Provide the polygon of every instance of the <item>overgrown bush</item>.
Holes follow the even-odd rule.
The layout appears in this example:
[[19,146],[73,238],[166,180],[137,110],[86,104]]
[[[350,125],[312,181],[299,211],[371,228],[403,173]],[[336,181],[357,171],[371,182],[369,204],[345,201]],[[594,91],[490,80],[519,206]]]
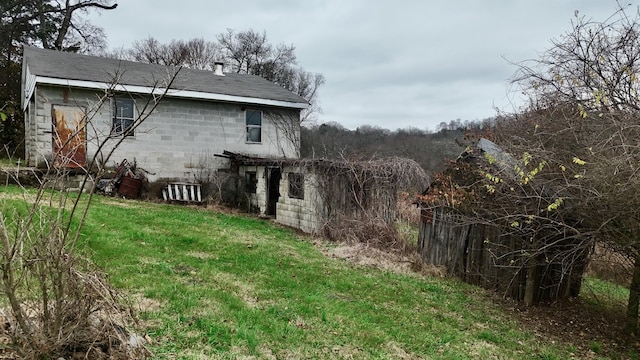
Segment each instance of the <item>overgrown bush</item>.
[[110,358],[116,359],[145,358],[147,351],[137,336],[128,332],[134,321],[133,314],[126,305],[126,300],[110,286],[104,273],[95,267],[78,246],[79,232],[82,219],[74,218],[75,210],[89,205],[85,195],[50,189],[43,186],[34,194],[21,187],[0,205],[0,263],[1,269],[0,290],[3,296],[0,310],[5,322],[4,335],[11,340],[8,349],[24,359],[36,359],[66,357],[82,354],[91,359]]

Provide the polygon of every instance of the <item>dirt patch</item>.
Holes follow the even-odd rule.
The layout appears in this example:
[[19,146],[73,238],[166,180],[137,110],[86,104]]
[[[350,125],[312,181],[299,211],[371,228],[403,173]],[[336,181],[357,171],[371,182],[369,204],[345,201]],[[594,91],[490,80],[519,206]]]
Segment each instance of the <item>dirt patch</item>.
[[421,358],[411,353],[406,352],[398,343],[394,342],[390,342],[385,345],[389,353],[389,357],[394,359],[407,360],[418,360]]
[[412,266],[416,259],[395,253],[383,251],[361,243],[349,245],[345,244],[334,247],[328,247],[322,248],[323,253],[330,257],[344,259],[362,266],[367,266],[389,271],[405,274],[413,273]]
[[640,351],[640,342],[635,338],[625,335],[622,330],[624,322],[624,309],[604,309],[580,298],[569,298],[549,304],[540,304],[535,306],[527,307],[520,303],[487,292],[487,296],[491,297],[490,301],[499,304],[506,314],[510,315],[521,324],[523,330],[531,332],[542,342],[553,343],[560,342],[573,345],[576,358],[585,359],[593,359],[613,356],[616,357],[629,355],[629,351]]
[[163,305],[163,303],[157,300],[145,297],[142,295],[136,295],[135,298],[136,310],[143,312],[152,312],[160,309]]
[[337,246],[332,246],[318,239],[314,244],[319,247],[324,254],[330,257],[344,259],[359,265],[402,274],[414,274],[419,273],[426,276],[436,276],[441,277],[445,275],[444,269],[423,264],[417,253],[404,253],[397,251],[389,250],[385,251],[367,245],[362,243],[350,244],[341,244]]

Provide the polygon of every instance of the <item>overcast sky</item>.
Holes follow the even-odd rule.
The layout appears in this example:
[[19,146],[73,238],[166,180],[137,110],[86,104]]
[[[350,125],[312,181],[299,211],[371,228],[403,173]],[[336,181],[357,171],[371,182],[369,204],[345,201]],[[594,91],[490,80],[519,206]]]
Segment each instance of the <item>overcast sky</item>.
[[[110,48],[130,47],[133,41],[152,36],[162,42],[200,37],[213,40],[228,28],[238,31],[250,29],[265,31],[272,44],[282,43],[295,45],[299,63],[305,70],[324,74],[327,83],[320,89],[320,101],[323,111],[318,122],[336,122],[350,129],[363,125],[371,125],[389,129],[412,127],[433,130],[440,122],[454,120],[479,120],[496,115],[495,107],[511,113],[519,102],[517,96],[510,92],[508,83],[516,68],[509,63],[534,58],[551,45],[550,40],[570,30],[575,11],[582,15],[602,22],[616,10],[616,0],[323,0],[245,0],[240,2],[203,0],[119,0],[117,9],[88,16],[93,24],[104,28]],[[631,0],[634,12],[640,0]]]

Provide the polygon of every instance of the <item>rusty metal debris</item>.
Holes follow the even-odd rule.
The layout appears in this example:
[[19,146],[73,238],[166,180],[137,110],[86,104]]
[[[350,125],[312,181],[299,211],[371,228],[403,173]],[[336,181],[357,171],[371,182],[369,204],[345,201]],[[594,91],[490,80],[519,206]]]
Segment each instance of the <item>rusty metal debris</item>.
[[96,185],[97,189],[107,195],[111,196],[115,194],[124,198],[131,199],[138,198],[140,195],[140,191],[146,179],[145,170],[137,166],[135,159],[132,163],[125,159],[115,168],[115,172],[111,177],[100,179]]

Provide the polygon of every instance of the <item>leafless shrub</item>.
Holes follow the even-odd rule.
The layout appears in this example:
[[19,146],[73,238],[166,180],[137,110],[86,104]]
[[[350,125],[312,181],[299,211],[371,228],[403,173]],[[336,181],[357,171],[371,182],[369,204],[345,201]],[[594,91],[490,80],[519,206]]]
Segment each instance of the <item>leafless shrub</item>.
[[224,202],[225,196],[225,186],[233,175],[229,172],[221,171],[223,160],[210,152],[205,152],[199,156],[195,174],[194,175],[194,180],[202,185],[203,192],[208,195],[208,201],[213,204],[220,204]]
[[[95,190],[96,180],[105,173],[105,167],[114,151],[124,139],[124,135],[135,130],[156,108],[166,92],[154,91],[146,103],[138,107],[137,117],[124,133],[113,137],[109,128],[106,134],[92,120],[95,114],[108,105],[119,78],[115,73],[113,87],[97,98],[79,105],[85,108],[78,127],[65,139],[54,132],[54,139],[61,150],[47,164],[47,168],[35,194],[31,194],[23,187],[22,200],[0,204],[0,276],[1,309],[6,321],[5,330],[11,341],[10,347],[22,359],[46,359],[71,356],[95,359],[145,359],[148,352],[141,337],[129,332],[135,321],[134,314],[126,305],[123,298],[110,286],[104,273],[97,269],[79,247],[80,234]],[[95,145],[94,154],[84,167],[73,159],[78,150],[75,144],[83,142],[75,138],[89,133],[91,137],[86,141]],[[62,186],[52,186],[66,182],[69,166],[84,176],[77,192],[69,192]],[[163,89],[169,89],[176,73],[169,74],[167,82],[154,84]],[[9,174],[20,184],[20,175],[16,172]]]
[[379,216],[373,213],[362,213],[358,216],[338,215],[335,220],[325,225],[325,233],[329,239],[344,241],[348,243],[365,243],[380,248],[398,248],[399,235],[395,226]]
[[325,208],[324,230],[327,237],[331,239],[342,239],[367,243],[380,248],[407,251],[413,248],[401,235],[397,227],[399,199],[403,191],[415,191],[426,185],[427,177],[423,169],[414,160],[399,158],[386,159],[329,161],[324,162],[322,167],[324,175],[317,186]]
[[[144,358],[148,354],[145,346],[129,347],[130,328],[134,319],[122,296],[111,288],[104,273],[98,270],[77,248],[76,228],[70,224],[79,219],[74,210],[88,205],[88,200],[63,190],[53,191],[48,189],[49,183],[44,182],[34,197],[23,196],[25,204],[8,211],[0,212],[0,255],[2,278],[0,282],[0,291],[4,297],[3,306],[0,310],[5,319],[5,331],[18,355],[25,359],[38,359],[44,356],[65,356],[75,353],[82,353],[93,358]],[[7,203],[3,208],[12,209]],[[63,176],[59,171],[55,176]]]
[[417,227],[420,222],[420,209],[415,203],[415,199],[411,198],[409,193],[403,193],[398,200],[396,205],[398,214],[398,220],[407,225]]

